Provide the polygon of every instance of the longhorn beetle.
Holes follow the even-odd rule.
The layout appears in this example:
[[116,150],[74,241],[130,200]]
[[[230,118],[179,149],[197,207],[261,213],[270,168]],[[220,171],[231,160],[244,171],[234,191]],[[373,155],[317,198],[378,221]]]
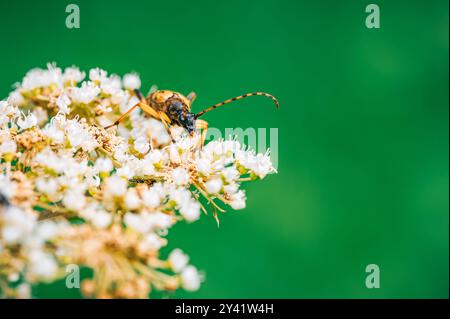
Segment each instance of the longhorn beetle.
[[242,95],[223,101],[205,109],[197,114],[191,113],[191,106],[196,97],[195,92],[191,92],[186,97],[180,93],[168,90],[159,90],[149,94],[146,99],[138,89],[133,91],[139,99],[138,103],[132,107],[111,125],[104,128],[107,129],[117,125],[138,106],[147,114],[161,121],[170,135],[170,126],[175,124],[186,129],[191,136],[200,128],[202,131],[200,141],[200,146],[203,146],[206,136],[208,125],[209,124],[205,121],[198,118],[208,112],[231,102],[252,96],[260,95],[271,98],[275,103],[277,108],[279,108],[279,104],[276,98],[270,94],[262,92],[255,92]]

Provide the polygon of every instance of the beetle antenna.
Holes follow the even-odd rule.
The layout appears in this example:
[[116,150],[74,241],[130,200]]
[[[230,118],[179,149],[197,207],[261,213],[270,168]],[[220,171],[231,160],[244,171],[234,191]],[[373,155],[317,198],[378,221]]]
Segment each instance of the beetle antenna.
[[271,98],[274,102],[275,103],[277,108],[279,108],[279,103],[277,99],[272,95],[264,92],[252,92],[229,99],[214,105],[202,111],[195,115],[196,119],[200,117],[206,113],[226,104],[242,99],[252,96],[257,96],[257,95],[261,96],[265,96]]

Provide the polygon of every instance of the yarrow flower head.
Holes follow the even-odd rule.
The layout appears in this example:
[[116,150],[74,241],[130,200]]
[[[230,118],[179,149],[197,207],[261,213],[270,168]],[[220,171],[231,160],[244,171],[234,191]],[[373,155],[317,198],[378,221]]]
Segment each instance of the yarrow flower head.
[[246,192],[239,188],[243,182],[261,179],[275,172],[268,154],[257,154],[235,140],[214,140],[199,149],[197,133],[192,136],[179,127],[173,130],[174,142],[162,123],[138,111],[134,112],[115,129],[104,129],[137,102],[132,92],[142,85],[137,73],[129,73],[122,78],[98,68],[85,72],[74,66],[62,69],[50,63],[45,70],[37,68],[28,72],[14,91],[0,103],[0,293],[7,297],[25,298],[32,297],[34,284],[53,281],[65,275],[65,265],[75,264],[92,269],[94,278],[83,278],[81,290],[85,297],[120,298],[148,298],[153,290],[170,291],[178,289],[193,291],[199,289],[204,277],[191,262],[187,254],[175,247],[165,259],[160,249],[170,244],[166,237],[176,223],[196,221],[210,209],[217,221],[227,205],[236,210],[246,207]]

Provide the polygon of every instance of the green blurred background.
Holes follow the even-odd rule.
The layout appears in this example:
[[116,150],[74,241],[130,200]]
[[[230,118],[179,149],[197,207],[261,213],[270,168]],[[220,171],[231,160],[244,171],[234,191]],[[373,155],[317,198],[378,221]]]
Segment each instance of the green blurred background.
[[[381,29],[367,29],[365,7],[371,1],[289,1],[285,0],[217,1],[61,1],[2,1],[0,5],[0,96],[4,97],[29,69],[54,61],[63,67],[75,64],[86,70],[98,66],[115,73],[140,72],[144,88],[153,85],[186,93],[194,89],[198,95],[195,110],[244,92],[258,90],[270,92],[279,98],[282,107],[277,113],[269,100],[256,97],[209,114],[204,118],[217,128],[234,127],[279,128],[279,174],[247,186],[248,201],[246,210],[223,214],[219,230],[210,215],[191,225],[179,224],[170,233],[170,248],[180,247],[190,255],[192,263],[206,272],[206,281],[197,293],[178,292],[170,297],[219,298],[439,298],[448,297],[449,281],[448,144],[449,78],[448,1],[376,1],[381,10]],[[64,282],[36,287],[37,297],[77,297],[79,292],[65,289]],[[81,12],[81,29],[65,28],[65,6],[71,2],[79,4]],[[365,288],[365,266],[371,263],[379,264],[381,271],[381,289]]]

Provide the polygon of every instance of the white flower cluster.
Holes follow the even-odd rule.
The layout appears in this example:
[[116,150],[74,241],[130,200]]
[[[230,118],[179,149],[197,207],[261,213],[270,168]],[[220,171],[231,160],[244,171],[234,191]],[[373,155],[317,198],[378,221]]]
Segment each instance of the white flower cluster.
[[[177,221],[194,222],[210,207],[215,218],[224,210],[218,203],[222,203],[236,209],[245,209],[246,194],[240,188],[241,182],[261,179],[275,171],[267,154],[257,154],[234,140],[211,141],[202,148],[198,147],[198,134],[192,137],[180,128],[174,128],[172,135],[176,137],[174,143],[162,124],[137,110],[116,129],[104,130],[104,126],[109,125],[136,103],[133,91],[141,86],[138,74],[128,74],[122,78],[97,68],[88,71],[89,80],[83,81],[87,74],[72,66],[63,70],[50,63],[47,69],[34,69],[28,72],[22,81],[6,100],[0,102],[0,291],[4,296],[21,297],[30,295],[30,284],[54,280],[63,275],[66,263],[76,263],[93,269],[95,279],[84,279],[82,290],[85,296],[110,298],[117,297],[147,298],[152,289],[171,291],[180,287],[193,292],[199,288],[202,277],[194,266],[188,264],[189,258],[179,249],[173,250],[166,261],[160,259],[159,250],[167,244],[166,234]],[[110,269],[111,260],[121,267]]]

